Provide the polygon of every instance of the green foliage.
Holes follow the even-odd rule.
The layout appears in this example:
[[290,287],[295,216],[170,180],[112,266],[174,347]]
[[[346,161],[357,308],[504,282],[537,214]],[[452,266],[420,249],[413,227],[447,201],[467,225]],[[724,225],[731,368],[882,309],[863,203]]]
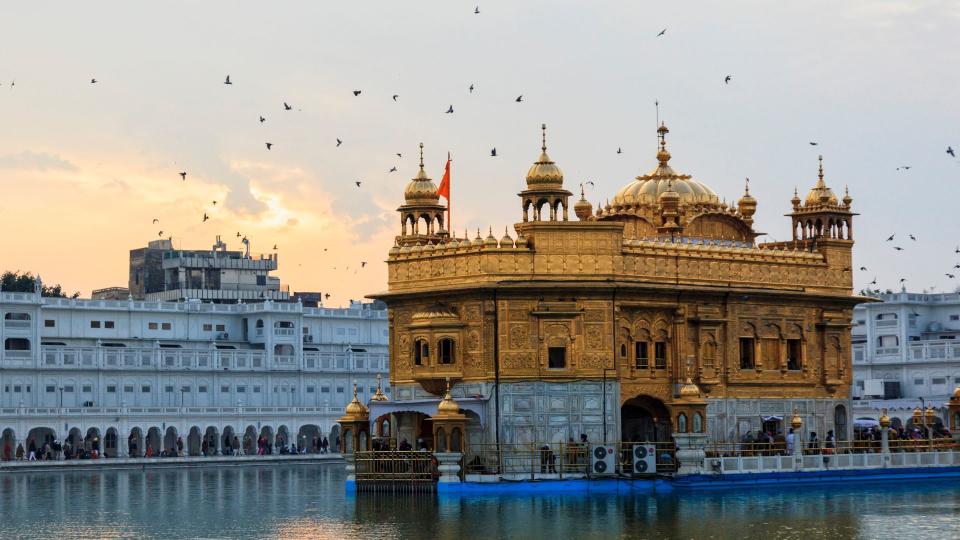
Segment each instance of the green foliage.
[[[0,277],[0,290],[11,292],[34,292],[36,279],[30,272],[6,271]],[[60,284],[50,286],[43,284],[41,291],[41,295],[45,297],[54,297],[67,298]],[[81,293],[75,292],[68,298],[78,298]]]

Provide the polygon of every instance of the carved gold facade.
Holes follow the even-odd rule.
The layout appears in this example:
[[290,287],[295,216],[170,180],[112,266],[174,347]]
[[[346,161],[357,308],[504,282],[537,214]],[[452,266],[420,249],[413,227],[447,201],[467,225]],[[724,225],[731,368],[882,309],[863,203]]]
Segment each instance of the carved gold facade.
[[[391,379],[395,399],[411,401],[441,395],[448,378],[463,396],[480,398],[487,412],[481,438],[564,440],[581,432],[600,439],[599,422],[607,438],[631,439],[630,428],[659,439],[675,422],[670,411],[688,371],[712,408],[716,437],[729,438],[735,422],[723,404],[745,399],[782,399],[788,412],[802,399],[814,415],[820,399],[842,404],[848,399],[851,371],[849,320],[858,298],[852,296],[852,214],[849,194],[839,202],[820,177],[804,204],[792,200],[793,241],[757,245],[753,222],[758,202],[746,191],[735,206],[726,204],[705,185],[673,170],[666,146],[667,126],[659,127],[658,165],[617,192],[612,203],[596,210],[582,197],[574,206],[576,221],[568,219],[569,192],[563,188],[563,174],[547,154],[545,138],[540,156],[527,174],[526,187],[519,195],[522,220],[498,239],[491,228],[485,236],[456,238],[445,231],[435,187],[422,169],[407,188],[407,202],[399,209],[404,227],[388,257],[388,291],[372,297],[384,300],[389,307]],[[634,405],[651,418],[628,428]],[[575,427],[559,428],[564,414]],[[833,412],[819,408],[828,426]]]

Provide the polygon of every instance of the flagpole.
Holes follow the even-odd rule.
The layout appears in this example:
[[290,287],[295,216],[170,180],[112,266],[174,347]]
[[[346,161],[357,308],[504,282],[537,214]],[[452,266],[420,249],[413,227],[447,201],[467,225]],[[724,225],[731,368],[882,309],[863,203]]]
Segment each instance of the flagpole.
[[[452,213],[452,193],[447,197],[448,207],[447,211],[448,213],[448,231],[450,231],[451,237],[453,236]],[[452,180],[448,180],[448,191],[452,189]],[[448,168],[451,161],[451,155],[448,150]]]

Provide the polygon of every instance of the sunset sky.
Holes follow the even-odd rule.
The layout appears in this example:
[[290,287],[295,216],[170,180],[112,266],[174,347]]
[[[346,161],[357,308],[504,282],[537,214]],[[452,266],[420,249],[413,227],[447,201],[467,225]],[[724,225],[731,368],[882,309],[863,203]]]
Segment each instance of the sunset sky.
[[896,288],[902,276],[911,290],[952,290],[960,221],[960,161],[945,154],[948,146],[960,151],[960,3],[943,1],[755,2],[485,1],[442,1],[289,2],[4,2],[0,14],[0,270],[29,270],[87,297],[94,288],[127,285],[128,249],[143,246],[162,230],[184,249],[208,249],[217,234],[238,250],[237,232],[247,235],[258,253],[278,246],[281,279],[293,289],[329,292],[331,306],[386,288],[386,254],[398,229],[404,184],[416,173],[417,144],[424,142],[429,173],[439,182],[447,151],[453,154],[453,224],[457,232],[493,229],[497,237],[520,217],[519,193],[527,168],[539,155],[540,123],[548,124],[548,145],[572,192],[586,179],[596,183],[586,194],[593,203],[604,200],[655,164],[655,100],[668,127],[672,164],[732,202],[741,196],[745,176],[759,202],[755,227],[780,241],[789,237],[788,210],[795,185],[803,196],[816,180],[817,154],[823,153],[827,183],[840,194],[848,184],[858,216],[854,229],[858,289],[876,277],[882,288]]

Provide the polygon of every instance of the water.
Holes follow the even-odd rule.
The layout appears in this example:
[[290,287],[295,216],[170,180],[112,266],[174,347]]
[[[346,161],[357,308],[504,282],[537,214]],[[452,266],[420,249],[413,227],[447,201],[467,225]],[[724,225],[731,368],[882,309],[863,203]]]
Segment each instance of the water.
[[667,495],[575,495],[449,497],[386,495],[348,497],[343,491],[343,467],[331,465],[277,465],[124,471],[3,474],[0,478],[0,535],[4,538],[331,538],[343,539],[438,538],[735,538],[743,540],[774,538],[890,538],[929,539],[960,538],[960,482],[849,487],[767,489]]

